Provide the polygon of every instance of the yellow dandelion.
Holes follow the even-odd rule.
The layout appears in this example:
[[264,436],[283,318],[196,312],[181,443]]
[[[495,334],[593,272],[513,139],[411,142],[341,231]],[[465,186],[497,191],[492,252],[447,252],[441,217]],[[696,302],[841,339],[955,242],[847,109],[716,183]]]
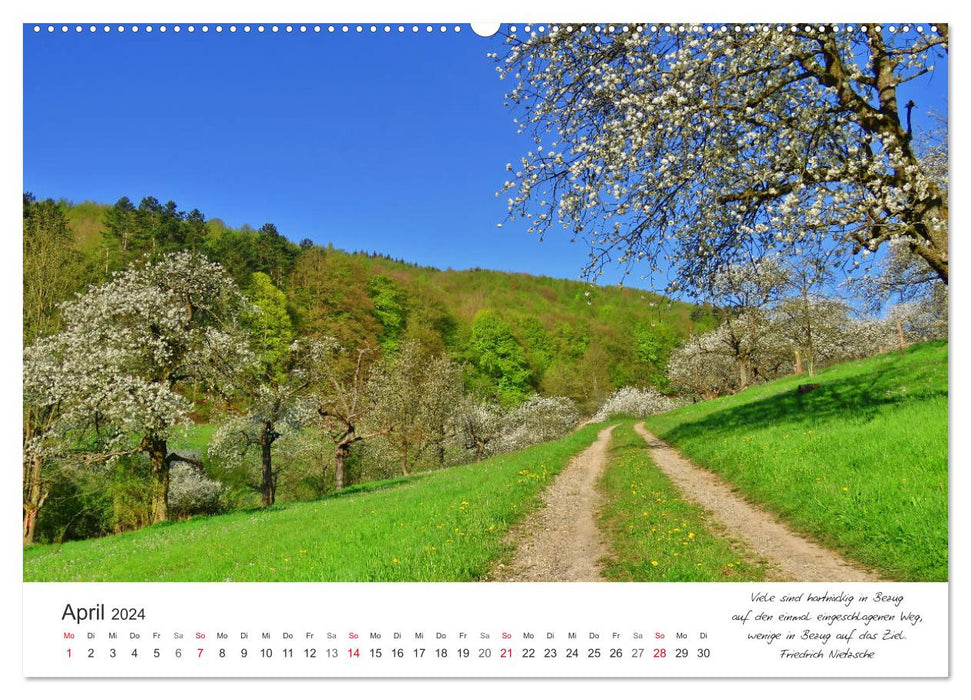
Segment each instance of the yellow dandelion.
[[659,562],[655,560],[651,560],[651,564],[654,566],[658,566]]

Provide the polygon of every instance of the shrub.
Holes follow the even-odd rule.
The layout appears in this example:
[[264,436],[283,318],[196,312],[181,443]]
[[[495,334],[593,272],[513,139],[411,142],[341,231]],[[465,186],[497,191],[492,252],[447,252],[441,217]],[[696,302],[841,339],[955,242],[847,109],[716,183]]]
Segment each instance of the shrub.
[[213,514],[221,511],[222,499],[225,488],[220,482],[209,478],[199,469],[186,463],[178,463],[171,468],[168,501],[170,513],[175,516],[186,516],[200,514]]
[[570,432],[579,421],[579,414],[573,402],[567,397],[541,397],[537,396],[526,400],[507,414],[505,431],[497,442],[495,452],[504,452],[522,449],[531,445],[556,439]]
[[629,386],[617,390],[610,395],[593,418],[593,422],[602,422],[617,414],[625,414],[637,418],[643,418],[653,414],[667,411],[677,407],[679,403],[663,395],[654,388],[640,388]]

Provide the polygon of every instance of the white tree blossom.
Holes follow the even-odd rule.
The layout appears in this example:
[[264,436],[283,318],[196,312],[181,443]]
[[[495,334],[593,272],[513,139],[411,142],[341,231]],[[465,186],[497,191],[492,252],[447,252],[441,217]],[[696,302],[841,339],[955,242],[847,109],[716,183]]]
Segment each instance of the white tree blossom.
[[505,426],[505,412],[498,404],[485,401],[473,396],[465,396],[455,409],[452,418],[456,426],[455,431],[461,442],[463,448],[473,453],[476,461],[493,452],[496,441],[502,436]]
[[841,300],[821,297],[800,296],[789,298],[775,308],[771,319],[776,333],[794,353],[797,373],[806,370],[810,376],[814,375],[817,368],[824,363],[848,356],[851,345],[848,341],[852,338],[853,323],[849,306]]
[[906,344],[917,342],[948,338],[948,307],[947,290],[940,285],[934,287],[931,294],[923,298],[894,305],[889,311],[888,320],[898,328]]
[[668,378],[672,389],[680,394],[710,399],[722,395],[732,393],[737,385],[738,375],[734,358],[724,350],[718,334],[711,332],[693,336],[681,347],[672,352],[668,365]]
[[170,464],[183,458],[168,451],[167,442],[181,427],[188,425],[192,402],[181,390],[189,385],[210,390],[223,390],[253,359],[245,339],[234,323],[243,300],[235,285],[221,267],[191,252],[179,252],[114,275],[111,279],[62,305],[63,329],[25,351],[24,378],[41,405],[57,406],[58,418],[53,430],[66,437],[59,444],[66,449],[87,451],[85,459],[93,461],[144,451],[151,462],[152,486],[151,522],[166,520]]
[[579,419],[579,413],[573,401],[566,397],[549,397],[533,396],[508,411],[504,419],[505,426],[502,436],[494,443],[493,452],[498,453],[519,450],[531,445],[560,438],[575,428]]
[[308,338],[297,340],[274,352],[274,361],[257,365],[236,398],[244,407],[222,423],[214,434],[208,449],[209,455],[229,467],[247,466],[254,461],[258,463],[260,476],[257,487],[261,493],[263,506],[274,504],[279,470],[274,467],[273,454],[282,446],[285,452],[300,448],[294,439],[302,428],[313,423],[317,418],[313,393],[325,377],[327,364],[333,349],[333,340]]
[[374,406],[371,420],[386,430],[387,438],[397,453],[402,474],[408,476],[411,462],[430,448],[438,448],[440,466],[444,461],[444,444],[454,423],[450,417],[462,398],[461,368],[444,354],[429,356],[416,341],[407,341],[377,367],[368,381],[368,394]]
[[920,35],[895,33],[881,26],[767,25],[626,27],[608,31],[581,31],[580,26],[560,26],[554,31],[509,37],[506,55],[496,57],[500,76],[515,81],[506,101],[524,115],[520,131],[530,130],[535,146],[516,164],[509,163],[505,186],[511,218],[527,218],[530,231],[543,236],[558,222],[592,247],[586,274],[597,275],[612,256],[628,267],[645,260],[655,272],[666,268],[674,287],[690,288],[727,263],[763,257],[767,252],[829,247],[839,251],[844,261],[874,252],[889,240],[901,238],[940,280],[948,281],[947,202],[940,180],[917,154],[908,125],[911,106],[898,104],[898,87],[928,74],[947,57],[947,26],[939,23]]
[[596,414],[592,417],[593,422],[600,422],[608,420],[613,415],[625,414],[637,418],[642,418],[676,408],[680,403],[662,394],[652,387],[639,387],[627,386],[614,391],[605,401]]
[[171,470],[168,497],[168,506],[170,515],[179,516],[216,514],[221,509],[221,500],[226,488],[218,481],[207,477],[199,468],[189,464],[180,463],[174,465]]

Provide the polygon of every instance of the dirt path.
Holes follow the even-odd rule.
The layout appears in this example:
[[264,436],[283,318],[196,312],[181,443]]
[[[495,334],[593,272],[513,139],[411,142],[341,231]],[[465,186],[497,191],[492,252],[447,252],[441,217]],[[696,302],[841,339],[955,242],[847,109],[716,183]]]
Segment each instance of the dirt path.
[[614,425],[600,431],[597,440],[586,450],[574,457],[543,494],[545,505],[511,530],[510,537],[518,543],[518,548],[511,562],[506,565],[499,564],[493,574],[493,579],[499,581],[601,581],[599,560],[608,553],[607,544],[596,525],[595,514],[602,500],[596,484],[606,464],[611,432]]
[[672,481],[685,497],[696,502],[711,513],[712,517],[726,532],[720,534],[744,543],[752,552],[764,558],[768,561],[771,579],[809,582],[827,582],[876,581],[881,580],[875,574],[845,560],[837,554],[793,532],[772,516],[754,507],[734,492],[729,484],[713,473],[694,465],[682,457],[679,452],[658,439],[640,423],[634,427],[647,441],[653,461]]

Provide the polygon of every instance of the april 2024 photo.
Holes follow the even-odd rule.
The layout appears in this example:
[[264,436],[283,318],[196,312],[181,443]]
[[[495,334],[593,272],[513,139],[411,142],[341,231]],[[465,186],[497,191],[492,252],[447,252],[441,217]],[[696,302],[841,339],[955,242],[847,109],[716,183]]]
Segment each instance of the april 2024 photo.
[[948,580],[948,34],[946,25],[504,25],[486,38],[467,25],[173,25],[24,25],[23,364],[23,569],[26,582],[457,582],[461,581],[812,582],[940,582]]
[[445,24],[191,23],[23,24],[23,609],[23,676],[43,677],[590,677],[945,677],[949,675],[948,359],[949,291],[948,25],[944,23],[774,24],[557,23]]

